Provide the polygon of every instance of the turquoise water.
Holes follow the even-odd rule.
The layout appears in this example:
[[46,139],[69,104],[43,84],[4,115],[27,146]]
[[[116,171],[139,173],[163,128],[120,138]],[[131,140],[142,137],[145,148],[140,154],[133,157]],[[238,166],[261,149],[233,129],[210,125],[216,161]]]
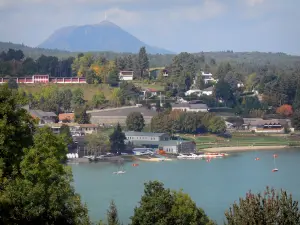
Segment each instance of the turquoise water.
[[[133,211],[143,193],[144,182],[151,180],[158,180],[163,182],[166,187],[178,190],[182,188],[184,192],[188,193],[197,204],[198,206],[203,208],[212,219],[216,220],[218,224],[222,224],[224,219],[224,211],[235,201],[240,197],[245,195],[250,189],[254,192],[263,191],[267,185],[278,189],[283,188],[290,192],[296,200],[300,200],[300,181],[299,177],[300,167],[300,150],[285,150],[283,151],[267,151],[235,153],[223,159],[215,159],[208,163],[203,160],[177,160],[169,162],[139,162],[139,167],[133,167],[131,163],[124,164],[124,168],[127,172],[122,175],[117,175],[111,174],[118,169],[116,166],[108,163],[99,163],[72,165],[76,191],[81,194],[83,201],[87,203],[92,220],[106,219],[106,211],[111,200],[114,199],[119,211],[120,220],[127,224],[129,221],[129,217],[133,215]],[[273,155],[274,153],[278,154],[276,161],[278,172],[273,174],[272,170],[274,168]],[[261,159],[258,161],[253,160],[257,157]]]

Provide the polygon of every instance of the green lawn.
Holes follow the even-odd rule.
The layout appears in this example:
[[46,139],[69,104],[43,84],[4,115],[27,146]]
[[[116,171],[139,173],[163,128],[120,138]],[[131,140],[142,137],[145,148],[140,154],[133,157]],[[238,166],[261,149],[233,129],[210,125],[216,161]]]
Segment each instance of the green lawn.
[[300,145],[300,138],[293,138],[290,136],[270,136],[241,135],[237,136],[233,135],[233,137],[228,139],[222,138],[223,137],[218,137],[214,135],[200,136],[195,137],[191,135],[182,135],[183,138],[195,141],[198,149],[201,149],[213,147],[225,147],[248,146],[277,146],[296,145]]
[[140,88],[145,89],[149,88],[156,89],[158,91],[164,91],[164,87],[162,83],[161,85],[161,83],[156,81],[157,82],[152,82],[148,83],[140,81],[133,81],[134,85],[138,87],[142,87]]

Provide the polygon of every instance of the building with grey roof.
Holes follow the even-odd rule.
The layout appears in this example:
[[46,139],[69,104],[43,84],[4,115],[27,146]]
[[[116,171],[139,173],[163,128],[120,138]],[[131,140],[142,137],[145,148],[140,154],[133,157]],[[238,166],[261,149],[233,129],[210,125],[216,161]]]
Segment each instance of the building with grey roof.
[[133,112],[139,112],[143,115],[145,122],[145,124],[150,124],[153,116],[157,115],[157,112],[153,110],[150,110],[145,107],[122,107],[120,108],[107,109],[101,110],[88,112],[91,116],[91,123],[96,124],[115,124],[119,123],[122,124],[126,124],[126,119],[129,114]]
[[178,140],[158,141],[152,141],[142,140],[138,141],[131,141],[132,144],[137,147],[150,148],[156,150],[163,150],[167,153],[175,154],[184,153],[192,153],[196,151],[196,146],[195,142],[189,141]]
[[129,131],[124,133],[128,141],[142,141],[140,140],[147,141],[166,141],[170,140],[170,136],[166,133],[161,133],[143,132],[137,132]]
[[29,109],[28,111],[31,116],[35,118],[37,118],[39,119],[39,123],[40,125],[42,124],[55,123],[57,119],[57,115],[53,112],[47,112],[40,110],[35,110]]
[[208,106],[205,104],[198,104],[182,103],[174,103],[176,104],[172,104],[172,110],[178,110],[190,112],[207,112],[208,110]]

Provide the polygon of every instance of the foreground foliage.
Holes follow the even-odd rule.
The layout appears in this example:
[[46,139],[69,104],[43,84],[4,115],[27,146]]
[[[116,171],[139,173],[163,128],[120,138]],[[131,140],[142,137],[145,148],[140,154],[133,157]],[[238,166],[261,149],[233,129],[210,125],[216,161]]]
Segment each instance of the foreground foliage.
[[197,207],[194,201],[186,194],[181,191],[177,192],[169,189],[164,188],[163,184],[157,181],[153,181],[151,182],[145,183],[144,195],[142,196],[139,207],[135,207],[133,217],[131,217],[132,225],[167,225],[171,224],[176,225],[182,225],[191,224],[195,225],[214,224],[207,216],[202,209]]
[[292,195],[288,195],[287,192],[282,190],[278,194],[273,188],[272,190],[268,186],[263,194],[252,194],[251,192],[247,193],[245,198],[240,198],[239,203],[234,203],[230,208],[225,214],[227,220],[226,224],[231,225],[241,225],[245,224],[250,225],[254,225],[258,224],[263,225],[271,225],[275,224],[286,225],[296,225],[300,224],[300,213],[298,205],[298,202],[292,199]]

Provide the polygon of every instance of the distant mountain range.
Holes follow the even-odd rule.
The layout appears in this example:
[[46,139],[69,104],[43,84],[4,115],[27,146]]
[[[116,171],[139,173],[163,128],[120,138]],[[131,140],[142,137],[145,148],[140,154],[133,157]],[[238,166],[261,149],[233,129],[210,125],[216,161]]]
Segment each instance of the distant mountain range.
[[37,47],[49,49],[56,49],[74,52],[96,52],[103,51],[120,52],[137,53],[142,46],[146,46],[147,53],[154,54],[172,54],[173,52],[164,49],[151,46],[146,44],[138,39],[115,24],[109,21],[105,20],[98,24],[92,25],[76,26],[64,27],[54,32],[48,39]]

